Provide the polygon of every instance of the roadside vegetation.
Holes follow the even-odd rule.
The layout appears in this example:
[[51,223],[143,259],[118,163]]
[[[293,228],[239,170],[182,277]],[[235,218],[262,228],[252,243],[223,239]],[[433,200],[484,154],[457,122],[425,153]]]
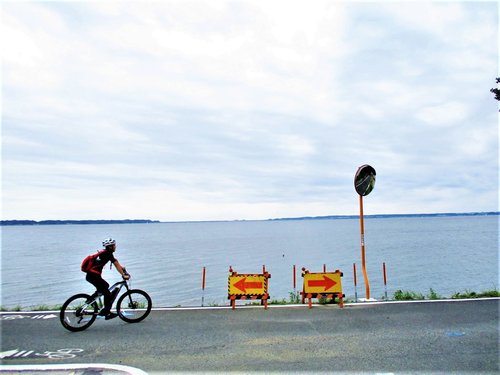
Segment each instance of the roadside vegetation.
[[397,290],[394,294],[393,300],[399,301],[418,300],[429,300],[452,299],[468,299],[479,298],[496,297],[500,297],[500,291],[496,289],[492,290],[489,290],[477,293],[473,291],[458,292],[453,294],[449,297],[443,297],[437,293],[431,288],[428,294],[425,297],[423,294],[410,291]]
[[19,305],[16,306],[11,308],[7,308],[3,306],[0,306],[0,311],[3,312],[11,312],[32,311],[58,311],[61,309],[62,305],[47,305],[44,304],[40,305],[26,307],[23,307]]
[[[398,301],[427,300],[458,299],[492,298],[500,297],[500,290],[496,289],[488,290],[480,292],[469,291],[461,292],[457,292],[448,297],[442,296],[433,289],[431,287],[427,296],[413,291],[408,291],[398,290],[393,294],[393,298],[388,300]],[[47,305],[44,304],[35,306],[25,307],[19,305],[9,308],[0,305],[0,311],[3,312],[40,311],[59,311],[62,306],[60,305]],[[300,292],[296,291],[290,291],[288,299],[284,298],[279,300],[275,299],[267,301],[269,305],[277,305],[300,304],[301,300]],[[339,302],[338,298],[333,299],[321,298],[317,300],[319,304],[338,304]],[[353,299],[344,298],[344,303],[351,303],[355,302]],[[261,305],[261,301],[249,302],[248,305]],[[211,303],[207,305],[213,307],[219,306],[219,304]],[[182,308],[181,304],[174,307]],[[384,301],[385,297],[379,300]]]
[[[430,288],[429,293],[426,295],[412,291],[406,291],[398,290],[394,293],[393,298],[388,300],[399,301],[426,300],[460,299],[488,298],[500,297],[500,290],[494,289],[481,292],[468,291],[462,292],[457,292],[448,297],[440,295],[432,288]],[[301,299],[300,292],[290,292],[289,300],[284,299],[280,300],[270,300],[268,304],[282,305],[287,304],[301,304]],[[318,304],[328,304],[339,303],[338,297],[337,299],[318,298]],[[344,298],[344,303],[352,303],[356,301],[348,298]],[[383,296],[379,301],[384,301],[386,300]]]
[[[393,298],[388,300],[399,301],[426,300],[460,299],[488,298],[500,297],[500,291],[496,289],[480,292],[468,291],[455,293],[448,297],[440,295],[431,287],[427,295],[411,291],[406,291],[398,290],[394,293]],[[280,300],[270,300],[268,304],[280,305],[291,304],[301,304],[301,299],[300,292],[290,292],[289,300],[284,299]],[[339,303],[338,297],[337,299],[318,298],[318,304],[330,304]],[[352,303],[356,301],[348,298],[344,298],[344,303]],[[385,297],[383,297],[379,300],[386,301]]]

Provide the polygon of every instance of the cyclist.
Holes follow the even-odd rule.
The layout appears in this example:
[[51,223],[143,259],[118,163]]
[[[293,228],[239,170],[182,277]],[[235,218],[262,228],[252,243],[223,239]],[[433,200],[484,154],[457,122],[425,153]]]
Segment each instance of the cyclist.
[[103,294],[104,298],[104,307],[99,314],[101,316],[105,316],[106,321],[107,320],[115,318],[117,314],[111,312],[112,297],[109,289],[109,285],[102,277],[102,271],[105,265],[109,262],[113,264],[118,272],[122,275],[123,279],[128,280],[130,276],[123,267],[113,255],[116,249],[116,241],[111,238],[107,238],[102,243],[104,250],[100,251],[92,266],[86,274],[86,280],[93,285],[94,285],[97,291]]

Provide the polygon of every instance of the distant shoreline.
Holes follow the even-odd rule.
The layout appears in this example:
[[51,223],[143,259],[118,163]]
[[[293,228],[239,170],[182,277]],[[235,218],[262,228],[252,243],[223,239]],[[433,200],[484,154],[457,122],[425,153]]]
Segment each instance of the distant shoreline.
[[4,220],[0,221],[0,225],[4,226],[27,225],[61,225],[76,224],[80,225],[103,224],[141,224],[158,223],[161,221],[157,221],[142,219],[134,220],[136,219],[127,219],[123,220],[45,220],[41,221],[27,220]]
[[[0,226],[24,226],[47,225],[75,225],[110,224],[143,224],[166,223],[212,222],[218,221],[185,221],[181,222],[169,221],[163,222],[158,220],[140,219],[126,219],[124,220],[44,220],[40,221],[30,220],[0,220]],[[469,212],[467,213],[435,213],[413,214],[380,214],[364,215],[366,219],[375,218],[407,218],[430,217],[448,217],[471,216],[499,216],[500,212]],[[247,220],[243,219],[237,220],[218,220],[221,222],[233,222],[256,221],[289,221],[312,220],[332,220],[355,219],[359,218],[359,215],[331,215],[327,216],[309,216],[290,218],[277,218],[258,220]]]
[[[500,215],[500,212],[469,212],[467,213],[433,213],[411,214],[380,214],[364,215],[364,218],[402,218],[409,217],[407,218],[424,217],[446,217],[469,216],[496,216]],[[269,221],[304,220],[319,220],[342,219],[355,219],[359,218],[359,215],[332,215],[328,216],[299,217],[295,218],[284,218],[268,219]]]

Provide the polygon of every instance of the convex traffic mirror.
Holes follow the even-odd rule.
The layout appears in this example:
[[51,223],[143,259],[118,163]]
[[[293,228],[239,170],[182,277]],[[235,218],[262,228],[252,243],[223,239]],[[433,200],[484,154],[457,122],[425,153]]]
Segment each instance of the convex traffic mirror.
[[376,177],[376,172],[374,168],[366,164],[359,167],[355,175],[354,182],[356,192],[361,196],[365,196],[369,194],[373,189],[375,185]]

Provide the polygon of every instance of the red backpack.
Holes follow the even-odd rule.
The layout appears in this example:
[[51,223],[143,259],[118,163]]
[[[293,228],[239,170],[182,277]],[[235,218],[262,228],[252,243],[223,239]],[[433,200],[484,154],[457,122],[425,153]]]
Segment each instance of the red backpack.
[[86,273],[90,271],[94,267],[96,258],[104,251],[100,251],[96,253],[88,256],[83,259],[81,266],[81,270]]

